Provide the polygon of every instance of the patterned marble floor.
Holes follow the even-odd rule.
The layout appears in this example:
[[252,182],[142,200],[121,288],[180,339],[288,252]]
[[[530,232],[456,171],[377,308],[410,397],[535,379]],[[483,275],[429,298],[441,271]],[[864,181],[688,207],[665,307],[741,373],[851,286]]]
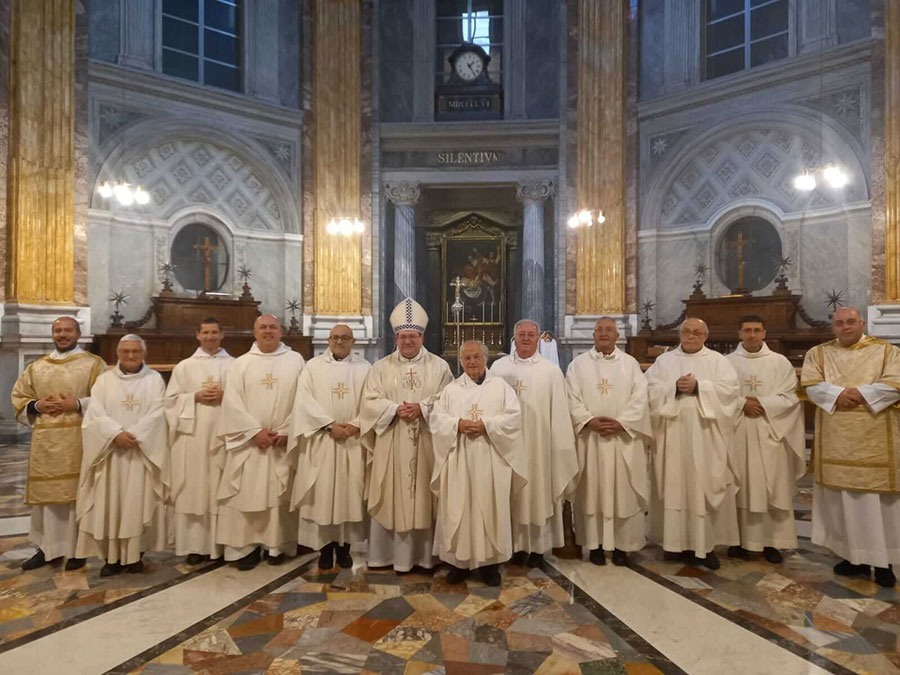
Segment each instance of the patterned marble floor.
[[884,588],[867,579],[841,577],[833,574],[832,567],[837,560],[829,551],[802,539],[797,552],[785,553],[785,562],[780,565],[769,564],[760,557],[747,561],[728,559],[720,549],[721,567],[717,572],[662,560],[662,550],[656,546],[649,546],[633,557],[633,569],[690,598],[724,617],[779,643],[802,655],[812,653],[856,673],[871,673],[881,675],[900,675],[900,588]]
[[187,638],[133,671],[147,674],[264,672],[271,673],[347,673],[412,674],[433,673],[477,675],[490,673],[595,674],[647,675],[681,671],[625,627],[613,628],[614,618],[604,621],[589,608],[592,602],[573,602],[573,588],[553,570],[506,567],[502,588],[490,588],[475,579],[455,586],[447,585],[443,569],[433,576],[368,571],[364,568],[323,573],[313,565],[306,572],[281,587]]
[[145,556],[145,572],[141,574],[125,574],[101,579],[99,573],[103,561],[91,558],[82,570],[65,572],[61,563],[49,564],[36,570],[23,572],[20,567],[22,562],[33,554],[34,548],[28,545],[26,535],[0,537],[0,652],[94,614],[110,609],[151,590],[158,590],[195,576],[216,567],[212,562],[198,568],[183,565],[183,559],[168,553],[150,553]]

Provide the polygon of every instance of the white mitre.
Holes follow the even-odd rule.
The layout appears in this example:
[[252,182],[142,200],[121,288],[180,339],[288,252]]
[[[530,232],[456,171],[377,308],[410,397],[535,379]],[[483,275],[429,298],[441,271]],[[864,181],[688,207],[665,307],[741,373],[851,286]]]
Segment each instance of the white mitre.
[[395,334],[404,330],[414,330],[424,334],[429,318],[424,308],[417,302],[410,298],[406,298],[397,305],[392,312],[389,319]]

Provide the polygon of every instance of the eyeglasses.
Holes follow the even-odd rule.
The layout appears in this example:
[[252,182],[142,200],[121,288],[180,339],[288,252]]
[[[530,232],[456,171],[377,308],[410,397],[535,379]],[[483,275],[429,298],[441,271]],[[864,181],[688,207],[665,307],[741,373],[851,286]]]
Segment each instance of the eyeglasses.
[[329,341],[334,342],[340,343],[347,342],[354,340],[354,336],[329,336]]

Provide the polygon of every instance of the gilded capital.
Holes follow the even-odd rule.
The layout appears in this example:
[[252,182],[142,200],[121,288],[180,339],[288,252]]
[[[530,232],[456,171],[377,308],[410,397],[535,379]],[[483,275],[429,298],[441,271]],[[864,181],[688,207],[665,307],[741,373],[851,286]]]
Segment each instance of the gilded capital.
[[523,203],[536,202],[540,202],[555,196],[556,192],[555,185],[552,180],[543,180],[530,183],[520,183],[517,187],[517,199]]
[[401,182],[399,183],[385,184],[384,193],[387,199],[396,205],[413,205],[419,200],[421,193],[419,184],[408,182]]

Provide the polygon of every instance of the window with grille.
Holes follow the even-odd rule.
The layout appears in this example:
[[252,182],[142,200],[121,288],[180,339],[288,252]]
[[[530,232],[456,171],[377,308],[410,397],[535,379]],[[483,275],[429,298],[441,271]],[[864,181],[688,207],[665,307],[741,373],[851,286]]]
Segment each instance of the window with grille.
[[167,74],[234,91],[241,91],[241,0],[162,0],[162,71]]
[[705,79],[712,79],[782,59],[789,55],[789,0],[706,0],[704,41],[705,67]]
[[503,51],[503,0],[438,0],[436,8],[436,40],[437,50],[436,61],[437,71],[436,84],[440,85],[450,81],[451,67],[448,60],[449,55],[463,42],[472,43],[481,47],[491,58],[486,72],[493,83],[502,83]]

